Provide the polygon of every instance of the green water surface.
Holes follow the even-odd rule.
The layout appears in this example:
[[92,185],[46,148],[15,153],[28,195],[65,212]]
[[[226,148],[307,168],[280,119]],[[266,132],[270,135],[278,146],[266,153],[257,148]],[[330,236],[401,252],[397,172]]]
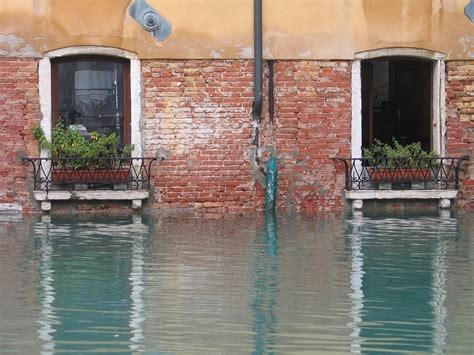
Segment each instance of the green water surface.
[[76,353],[290,353],[294,352],[383,354],[388,353],[427,353],[474,354],[474,215],[434,214],[287,216],[275,218],[230,216],[214,219],[184,216],[156,218],[134,217],[85,217],[80,219],[63,217],[12,220],[8,218],[0,218],[0,352],[29,354]]

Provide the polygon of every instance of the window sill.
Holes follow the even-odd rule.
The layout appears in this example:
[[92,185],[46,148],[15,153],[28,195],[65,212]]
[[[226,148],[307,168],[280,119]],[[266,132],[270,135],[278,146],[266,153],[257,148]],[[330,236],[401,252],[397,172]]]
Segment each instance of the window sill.
[[107,200],[122,201],[132,201],[132,209],[140,209],[142,205],[142,201],[149,197],[149,190],[85,190],[81,191],[77,190],[76,191],[66,190],[53,190],[49,191],[35,190],[34,193],[35,200],[41,202],[41,209],[44,211],[50,211],[52,201],[72,201],[76,200],[87,201],[103,201]]
[[345,198],[348,200],[352,200],[352,205],[354,209],[361,209],[363,206],[363,200],[378,200],[401,199],[410,199],[439,200],[439,208],[450,208],[452,200],[456,198],[458,190],[349,190],[345,190]]

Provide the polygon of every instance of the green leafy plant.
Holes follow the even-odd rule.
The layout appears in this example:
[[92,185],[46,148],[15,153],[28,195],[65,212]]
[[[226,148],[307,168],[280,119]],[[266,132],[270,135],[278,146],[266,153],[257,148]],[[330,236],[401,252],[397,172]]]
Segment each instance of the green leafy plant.
[[47,140],[43,129],[39,126],[33,127],[33,135],[38,141],[41,148],[46,148],[50,150],[51,156],[56,162],[57,167],[80,169],[81,168],[101,168],[112,167],[109,161],[101,158],[117,158],[130,157],[131,153],[133,149],[133,145],[127,145],[121,149],[118,148],[119,138],[115,133],[106,136],[98,134],[97,132],[92,132],[89,138],[84,137],[79,130],[70,127],[65,128],[63,123],[59,122],[52,130],[51,141]]
[[401,145],[394,137],[392,140],[392,144],[383,143],[379,140],[375,139],[371,148],[363,148],[363,157],[366,161],[368,166],[383,166],[387,168],[416,168],[428,168],[433,166],[438,155],[434,152],[429,152],[422,149],[420,142],[413,143],[406,145]]

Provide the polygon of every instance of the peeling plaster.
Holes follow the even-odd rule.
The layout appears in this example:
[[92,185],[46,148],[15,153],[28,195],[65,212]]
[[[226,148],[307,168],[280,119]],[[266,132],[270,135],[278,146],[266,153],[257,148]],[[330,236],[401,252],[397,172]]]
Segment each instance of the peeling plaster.
[[245,59],[251,59],[253,58],[254,52],[253,48],[248,46],[246,47],[240,44],[233,46],[238,50],[240,50],[240,56]]
[[309,49],[308,51],[302,52],[298,54],[298,57],[301,58],[306,59],[311,57],[312,52]]
[[474,58],[474,36],[465,36],[460,39],[459,42],[462,46],[464,51],[469,58]]
[[259,184],[262,188],[266,188],[266,177],[263,171],[256,161],[256,158],[258,154],[256,147],[252,147],[249,152],[248,159],[250,163],[251,169],[251,173],[253,180]]
[[223,57],[223,50],[211,50],[210,52],[210,56],[214,59],[219,59]]
[[265,31],[264,38],[264,40],[269,41],[276,39],[282,39],[280,38],[289,39],[290,37],[291,36],[287,33],[273,30],[267,30],[269,31]]
[[[220,1],[216,0],[159,0],[159,9],[170,21],[175,29],[165,43],[158,43],[138,26],[126,11],[132,0],[84,0],[80,1],[48,0],[3,1],[0,13],[0,55],[14,57],[41,57],[40,54],[67,47],[96,45],[119,48],[135,53],[139,59],[253,59],[253,33],[251,0]],[[264,59],[334,59],[351,60],[355,53],[380,48],[395,47],[408,47],[429,49],[448,54],[446,60],[460,60],[472,58],[472,25],[466,17],[463,10],[468,0],[345,0],[329,1],[299,0],[297,7],[291,0],[278,0],[264,6]],[[157,6],[158,0],[148,0]]]
[[264,51],[265,57],[270,58],[274,58],[273,52],[276,51],[278,52],[280,48],[279,45],[280,43],[295,42],[290,39],[289,35],[283,32],[272,30],[268,30],[264,32],[263,40],[264,42]]
[[23,38],[15,36],[14,34],[10,34],[0,33],[0,56],[25,57],[34,57],[36,58],[41,57],[41,53],[35,50],[32,44],[26,42]]

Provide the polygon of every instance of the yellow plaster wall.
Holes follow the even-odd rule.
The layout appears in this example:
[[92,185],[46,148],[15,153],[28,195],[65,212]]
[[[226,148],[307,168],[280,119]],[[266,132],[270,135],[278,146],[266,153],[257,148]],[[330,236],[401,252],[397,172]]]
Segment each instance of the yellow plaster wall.
[[[0,56],[41,56],[43,52],[70,46],[85,45],[97,45],[121,48],[137,53],[140,58],[253,58],[253,0],[148,0],[149,4],[159,11],[172,25],[172,34],[163,42],[158,42],[127,14],[131,0],[0,0]],[[353,59],[355,53],[372,49],[391,47],[410,47],[427,49],[445,53],[448,59],[474,59],[474,26],[462,12],[469,0],[263,0],[264,32],[264,57],[270,59]]]

